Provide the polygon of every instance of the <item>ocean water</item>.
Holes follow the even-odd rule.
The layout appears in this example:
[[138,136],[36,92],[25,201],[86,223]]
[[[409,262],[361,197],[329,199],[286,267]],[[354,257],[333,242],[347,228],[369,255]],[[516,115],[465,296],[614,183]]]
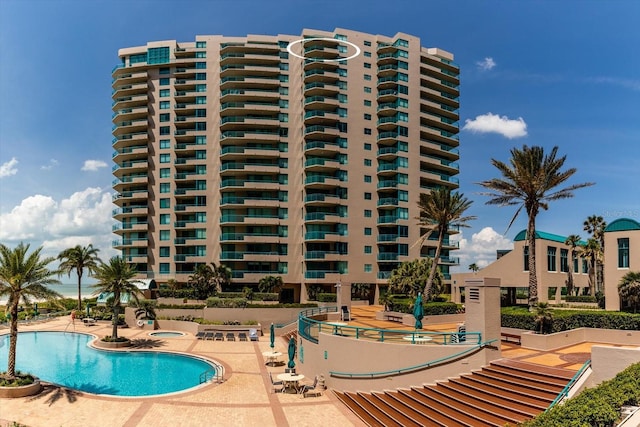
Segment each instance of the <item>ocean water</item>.
[[[66,298],[72,298],[77,299],[78,293],[77,287],[77,283],[64,283],[57,285],[50,285],[49,288],[61,294]],[[83,280],[81,287],[81,295],[82,299],[86,298],[90,298],[98,295],[94,295],[95,290],[92,285],[87,283]],[[0,305],[6,304],[7,297],[3,296],[4,297],[0,297]]]

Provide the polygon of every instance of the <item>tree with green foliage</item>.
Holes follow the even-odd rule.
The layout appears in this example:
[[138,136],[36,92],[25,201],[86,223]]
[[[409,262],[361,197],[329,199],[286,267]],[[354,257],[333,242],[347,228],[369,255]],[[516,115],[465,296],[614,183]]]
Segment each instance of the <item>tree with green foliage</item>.
[[534,318],[538,332],[541,334],[550,332],[553,320],[553,313],[548,303],[544,302],[539,302],[535,307]]
[[469,227],[468,222],[477,218],[474,216],[464,216],[466,210],[471,206],[472,202],[457,191],[453,192],[448,187],[439,187],[427,193],[421,193],[418,205],[420,212],[418,219],[418,224],[424,232],[421,231],[422,235],[420,239],[421,246],[434,232],[437,234],[437,243],[433,260],[433,268],[431,268],[424,289],[424,295],[428,296],[432,295],[431,288],[433,285],[436,275],[440,270],[438,266],[445,238],[448,236],[452,228]]
[[90,276],[94,272],[100,261],[98,255],[99,249],[95,248],[90,244],[84,247],[80,245],[62,251],[58,256],[58,260],[60,260],[59,270],[63,273],[67,273],[70,278],[71,271],[75,270],[78,278],[78,302],[77,309],[82,311],[81,286],[82,276],[83,276],[85,269]]
[[475,274],[480,269],[478,265],[475,263],[473,263],[468,266],[468,269],[474,272]]
[[373,285],[369,283],[353,283],[351,286],[351,290],[352,298],[356,297],[357,298],[367,299],[371,293]]
[[136,319],[141,319],[156,320],[156,312],[155,310],[157,306],[157,302],[152,300],[145,299],[141,299],[132,305],[135,307],[135,312],[134,312]]
[[[431,288],[428,295],[426,291],[426,287],[432,270],[433,262],[431,258],[422,258],[414,260],[402,262],[397,268],[393,270],[388,280],[389,292],[404,294],[409,296],[415,298],[420,291],[423,295],[427,295],[427,299],[431,299]],[[439,289],[443,279],[441,272],[436,271],[433,282],[435,285],[432,287]]]
[[569,260],[570,264],[567,273],[567,282],[566,280],[567,294],[569,296],[573,296],[574,284],[573,275],[572,273],[574,266],[576,254],[576,248],[580,245],[581,239],[580,235],[572,234],[567,237],[564,243],[565,245],[569,246]]
[[621,298],[628,303],[632,305],[635,313],[636,313],[638,305],[640,304],[640,272],[628,272],[620,281],[618,285],[618,292]]
[[586,245],[581,248],[579,252],[581,256],[587,260],[588,264],[589,295],[595,296],[596,292],[596,267],[597,263],[601,256],[601,248],[599,243],[597,239],[593,238],[589,238],[586,243]]
[[112,333],[111,337],[114,341],[118,339],[117,328],[121,305],[121,296],[127,294],[137,304],[139,300],[140,291],[134,278],[138,272],[121,257],[115,256],[110,259],[108,263],[100,262],[91,276],[99,282],[92,286],[98,293],[111,293],[114,300],[112,305],[113,321]]
[[594,271],[595,285],[595,291],[602,291],[604,287],[604,233],[607,225],[602,216],[590,215],[583,223],[583,229],[593,237],[599,244],[598,254],[596,254],[593,267]]
[[214,296],[230,284],[232,274],[230,269],[222,264],[216,265],[213,261],[209,265],[205,264],[199,264],[196,268],[194,273],[188,279],[188,284],[194,291],[196,299],[205,300],[210,296]]
[[8,359],[8,364],[6,376],[10,380],[16,380],[16,353],[18,334],[18,311],[20,300],[26,304],[31,304],[32,299],[42,299],[52,302],[62,296],[47,286],[60,284],[60,281],[54,278],[60,272],[51,269],[47,266],[56,259],[52,257],[41,257],[42,246],[29,254],[30,244],[21,243],[16,248],[12,249],[0,243],[0,297],[7,297],[7,305],[10,316],[9,328],[10,332]]
[[309,284],[311,285],[307,285],[307,292],[308,300],[313,301],[317,301],[318,299],[319,294],[323,291],[323,289],[322,285],[316,284]]
[[284,284],[281,276],[276,276],[269,275],[262,277],[259,281],[258,286],[259,292],[270,293],[279,293],[282,288]]
[[490,205],[509,206],[519,205],[507,228],[509,229],[523,208],[528,216],[526,236],[528,240],[529,256],[529,307],[535,306],[538,301],[538,281],[536,269],[536,218],[540,210],[548,210],[549,202],[573,197],[574,190],[594,185],[591,183],[584,183],[571,185],[561,189],[556,189],[574,175],[577,169],[572,168],[562,171],[567,156],[557,157],[558,147],[554,147],[549,154],[545,154],[543,147],[524,145],[522,149],[512,148],[511,153],[510,165],[495,159],[491,161],[503,177],[480,182],[479,184],[490,191],[482,194],[491,198],[486,203]]

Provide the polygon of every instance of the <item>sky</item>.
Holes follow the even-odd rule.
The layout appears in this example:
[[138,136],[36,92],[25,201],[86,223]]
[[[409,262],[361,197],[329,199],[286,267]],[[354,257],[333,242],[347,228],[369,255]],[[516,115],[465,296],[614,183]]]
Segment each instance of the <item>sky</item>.
[[511,249],[513,237],[527,225],[524,213],[506,230],[516,208],[488,206],[478,182],[500,176],[490,160],[509,161],[511,149],[539,145],[548,150],[558,145],[560,155],[567,155],[566,168],[578,168],[568,185],[594,181],[593,187],[577,190],[573,199],[556,201],[538,215],[537,229],[561,235],[578,234],[586,236],[581,224],[590,215],[602,215],[607,223],[624,216],[640,221],[640,4],[637,0],[485,1],[272,0],[194,1],[186,0],[114,1],[0,0],[0,242],[12,248],[23,240],[53,256],[69,246],[93,244],[104,259],[117,254],[110,246],[116,236],[112,234],[111,171],[111,70],[118,62],[117,50],[159,40],[195,41],[195,35],[300,34],[304,28],[332,31],[337,27],[388,36],[401,32],[420,37],[423,46],[440,48],[453,53],[461,69],[460,102],[460,192],[474,202],[466,214],[478,217],[460,235],[460,272],[473,262],[483,267],[495,259],[496,249]]

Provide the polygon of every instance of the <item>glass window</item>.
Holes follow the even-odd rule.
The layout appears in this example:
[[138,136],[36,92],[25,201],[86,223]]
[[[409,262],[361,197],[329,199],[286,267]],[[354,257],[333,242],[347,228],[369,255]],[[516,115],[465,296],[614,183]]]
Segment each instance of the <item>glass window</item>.
[[206,80],[206,73],[196,73],[195,78],[197,80]]
[[169,85],[170,83],[170,79],[168,78],[160,78],[159,83],[162,86]]
[[371,46],[371,42],[369,41],[364,41],[364,46]]
[[131,65],[138,63],[148,62],[147,61],[147,54],[145,53],[143,54],[139,54],[131,55],[129,59]]
[[196,57],[197,58],[206,58],[206,52],[204,51],[200,52],[196,52],[195,58]]
[[364,100],[364,106],[371,106],[372,104],[373,103],[369,100]]
[[155,64],[168,63],[170,59],[170,51],[169,47],[161,47],[157,48],[148,48],[148,64]]
[[162,141],[161,139],[159,145],[160,149],[169,149],[170,147],[170,140],[167,139],[163,139]]
[[364,87],[364,92],[367,93],[372,93],[372,88],[370,87]]
[[372,76],[368,74],[364,74],[364,79],[365,81],[369,81],[372,80]]
[[366,63],[365,61],[364,66],[364,68],[370,69],[371,67],[371,63]]
[[[160,178],[170,178],[170,169],[168,168],[161,168],[160,171]],[[169,154],[165,155],[168,156],[169,156]]]
[[579,271],[579,264],[578,259],[576,256],[573,260],[573,271],[574,273],[578,273]]
[[160,183],[160,193],[169,193],[170,191],[170,183]]
[[370,159],[364,159],[364,166],[371,166],[372,164],[372,160]]
[[370,135],[372,134],[372,130],[369,128],[364,128],[364,134],[366,135]]
[[367,200],[371,200],[372,198],[372,193],[368,192],[365,192],[364,195],[364,199]]
[[366,114],[365,112],[364,117],[364,119],[367,120],[371,120],[371,114]]
[[166,122],[170,121],[170,113],[163,113],[162,115],[161,113],[159,117],[160,121],[161,122]]
[[367,227],[365,228],[364,229],[364,235],[367,235],[368,236],[372,235],[372,228]]
[[372,264],[364,264],[364,272],[372,272],[373,270]]
[[206,69],[206,62],[196,62],[196,67],[194,68],[199,69]]
[[159,93],[159,96],[162,97],[169,97],[170,95],[170,89],[161,89]]
[[170,224],[170,214],[160,214],[160,224],[161,224],[165,225]]
[[586,274],[587,272],[588,274],[588,263],[586,259],[582,258],[582,273]]
[[523,271],[529,271],[529,250],[528,246],[524,246],[523,263]]
[[166,198],[161,198],[159,204],[161,209],[162,208],[170,208],[170,199]]
[[160,230],[159,235],[160,242],[161,241],[166,241],[170,240],[170,230]]
[[568,249],[561,249],[560,254],[560,271],[563,272],[568,272],[569,270],[568,255]]
[[159,74],[162,75],[170,74],[170,68],[160,68],[159,70]]
[[206,41],[196,41],[196,48],[206,48]]
[[170,247],[160,247],[159,250],[159,256],[162,257],[169,257],[170,255]]
[[170,135],[170,126],[161,126],[160,129],[160,135]]
[[170,163],[170,154],[160,154],[160,163]]
[[369,143],[364,143],[364,150],[371,151],[372,149],[372,145]]
[[162,109],[170,109],[170,101],[160,101],[159,108]]
[[371,52],[364,51],[366,52],[363,52],[364,57],[370,57],[372,56]]
[[548,271],[557,271],[556,268],[556,249],[557,248],[548,246],[547,250],[548,264]]
[[372,246],[367,245],[365,246],[364,247],[364,253],[367,254],[371,254],[372,252]]
[[368,218],[372,217],[372,210],[370,210],[366,209],[365,211],[364,209],[364,217]]
[[618,268],[629,268],[629,238],[617,238],[618,244]]
[[168,263],[160,263],[159,266],[160,274],[169,274],[170,272],[170,264]]

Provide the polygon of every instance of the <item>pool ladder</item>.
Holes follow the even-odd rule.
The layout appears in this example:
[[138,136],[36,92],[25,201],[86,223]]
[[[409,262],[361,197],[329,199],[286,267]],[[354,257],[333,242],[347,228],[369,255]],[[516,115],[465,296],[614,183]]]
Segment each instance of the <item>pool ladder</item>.
[[199,377],[199,382],[200,384],[211,381],[211,380],[215,379],[216,382],[219,383],[223,381],[223,377],[224,367],[216,362],[211,362],[214,366],[214,368],[209,369],[201,373]]

